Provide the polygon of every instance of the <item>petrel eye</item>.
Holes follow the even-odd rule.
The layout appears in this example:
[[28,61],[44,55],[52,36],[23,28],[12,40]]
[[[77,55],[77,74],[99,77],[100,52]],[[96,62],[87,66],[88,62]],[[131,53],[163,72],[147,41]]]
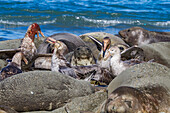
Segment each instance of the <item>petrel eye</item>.
[[123,47],[119,47],[119,48],[122,52],[124,49]]
[[128,32],[130,32],[130,29],[128,29]]

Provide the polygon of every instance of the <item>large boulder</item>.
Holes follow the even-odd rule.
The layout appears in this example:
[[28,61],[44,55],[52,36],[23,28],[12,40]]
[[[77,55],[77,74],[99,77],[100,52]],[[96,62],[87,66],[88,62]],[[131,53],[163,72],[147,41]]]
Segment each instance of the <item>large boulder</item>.
[[7,62],[5,60],[1,59],[0,60],[0,70],[6,66],[7,64]]
[[166,66],[170,68],[170,42],[158,42],[160,43],[145,44],[147,45],[138,46],[142,49],[143,49],[145,61],[148,61],[152,59],[156,62],[157,62]]
[[75,98],[71,100],[72,101],[66,104],[66,105],[62,107],[52,111],[40,111],[24,112],[25,113],[69,113],[67,112],[72,113],[88,112],[87,113],[95,112],[103,101],[107,98],[107,93],[104,91],[99,91],[97,92],[96,92],[92,94],[86,96],[80,97]]
[[128,86],[136,88],[147,87],[149,85],[158,85],[162,86],[170,92],[170,86],[169,88],[170,80],[170,69],[165,66],[162,65],[157,63],[140,63],[142,64],[138,64],[129,68],[124,71],[118,76],[114,79],[112,81],[109,85],[107,89],[108,89],[108,95],[109,95],[117,88],[121,86]]
[[77,80],[71,77],[64,75],[60,73],[49,71],[32,71],[28,72],[27,72],[20,74],[15,75],[4,80],[0,82],[0,105],[3,105],[8,106],[16,110],[17,111],[29,111],[48,110],[52,110],[61,107],[65,104],[71,99],[75,98],[76,97],[84,96],[90,94],[94,92],[94,88],[91,85],[91,84],[85,81]]
[[[5,59],[6,61],[7,58],[11,59],[16,52],[21,51],[17,48],[19,48],[21,44],[21,40],[23,39],[16,39],[12,40],[0,41],[0,46],[1,44],[0,49],[0,59]],[[39,41],[36,37],[34,42],[36,46],[38,48],[40,44],[44,41],[45,38],[41,37]]]
[[169,113],[170,111],[169,107],[170,105],[170,89],[169,85],[170,81],[170,69],[165,66],[162,65],[157,63],[143,63],[131,67],[127,69],[124,71],[111,82],[108,87],[108,99],[106,99],[101,106],[97,113],[110,113],[114,112],[119,113],[123,113],[127,112],[130,113],[134,113],[141,112],[141,113],[145,112],[149,113],[152,112],[157,113],[164,112]]

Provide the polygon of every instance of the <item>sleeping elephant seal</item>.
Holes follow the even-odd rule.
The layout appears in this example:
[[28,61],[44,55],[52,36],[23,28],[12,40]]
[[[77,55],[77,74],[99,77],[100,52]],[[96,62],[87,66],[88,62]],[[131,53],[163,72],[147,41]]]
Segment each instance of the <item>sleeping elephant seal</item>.
[[131,46],[135,45],[139,45],[139,46],[141,45],[153,43],[160,42],[170,42],[170,33],[163,32],[159,32],[149,31],[144,29],[140,27],[131,27],[133,28],[129,28],[124,30],[119,31],[119,34],[125,42]]
[[[63,42],[67,47],[69,50],[68,52],[70,52],[77,48],[78,47],[82,45],[85,45],[84,41],[79,37],[73,34],[69,33],[56,33],[58,34],[54,34],[48,37],[55,39],[55,40]],[[51,49],[52,49],[49,43],[45,42],[46,40],[45,38],[45,41],[40,45],[38,49],[38,53],[42,54],[51,53],[52,53]]]
[[169,85],[170,81],[170,69],[165,66],[162,65],[157,63],[142,63],[131,67],[122,72],[121,74],[114,79],[112,81],[109,85],[107,89],[108,89],[108,97],[101,107],[99,111],[97,112],[108,113],[161,113],[169,113],[170,111],[169,107],[170,105],[170,89]]
[[159,43],[155,43],[143,45],[137,47],[133,47],[135,46],[129,48],[125,51],[121,53],[121,56],[123,60],[125,60],[123,59],[128,60],[133,58],[136,58],[146,62],[149,61],[153,60],[153,62],[156,62],[164,65],[170,68],[170,48],[169,50],[170,46],[170,42],[157,42]]

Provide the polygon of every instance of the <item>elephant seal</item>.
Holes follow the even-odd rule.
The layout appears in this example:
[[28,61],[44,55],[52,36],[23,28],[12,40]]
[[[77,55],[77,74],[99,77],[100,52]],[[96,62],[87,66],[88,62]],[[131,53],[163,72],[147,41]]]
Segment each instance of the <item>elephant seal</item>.
[[69,33],[56,33],[58,34],[54,34],[45,39],[44,38],[44,42],[40,44],[38,50],[37,49],[38,53],[39,54],[43,54],[46,56],[39,57],[35,60],[35,68],[38,69],[43,69],[47,70],[45,69],[49,70],[51,67],[51,56],[53,55],[49,56],[47,55],[47,57],[45,54],[52,54],[54,49],[54,46],[49,43],[48,43],[45,41],[49,38],[53,39],[57,41],[61,41],[63,43],[67,46],[68,50],[63,53],[64,56],[69,53],[73,51],[78,47],[80,46],[84,46],[85,44],[83,40],[79,37],[73,34]]
[[135,46],[128,48],[125,52],[124,50],[121,54],[121,59],[124,60],[134,59],[138,59],[142,61],[146,61],[147,62],[153,60],[153,62],[156,62],[166,66],[170,68],[170,52],[169,50],[170,46],[170,42],[157,42],[159,43],[155,43],[143,45],[137,47],[133,47]]
[[66,55],[66,59],[70,62],[72,66],[84,66],[96,64],[96,60],[91,50],[88,46],[80,46],[78,47],[72,52]]
[[[109,97],[106,102],[105,111],[107,113],[157,113],[159,112],[161,107],[163,106],[167,107],[168,101],[167,99],[165,100],[163,99],[167,98],[168,98],[167,91],[164,87],[158,86],[151,86],[145,87],[141,89],[139,89],[131,87],[125,86],[121,86],[113,91],[109,96]],[[165,111],[163,112],[167,112],[169,111]]]
[[[68,48],[68,52],[70,52],[74,50],[76,48],[82,45],[85,45],[84,41],[79,37],[73,34],[69,33],[56,33],[58,34],[54,34],[48,37],[55,39],[55,40],[63,42],[67,47]],[[53,48],[51,47],[49,43],[46,42],[46,38],[43,43],[41,43],[37,51],[41,54],[52,53]]]
[[133,112],[138,113],[138,111],[141,113],[148,112],[146,113],[153,112],[157,112],[155,113],[162,112],[166,112],[164,113],[170,112],[169,105],[170,107],[170,89],[169,85],[170,79],[170,69],[165,66],[162,65],[157,63],[142,63],[131,67],[127,69],[120,74],[114,79],[112,81],[109,85],[107,89],[108,91],[108,97],[101,107],[99,111],[101,112],[108,113],[112,112],[113,113],[129,113]]
[[139,45],[139,46],[141,45],[153,43],[160,42],[170,42],[170,34],[166,33],[156,32],[146,30],[140,27],[131,27],[133,28],[129,28],[124,30],[119,31],[119,34],[125,42],[131,46],[135,45]]

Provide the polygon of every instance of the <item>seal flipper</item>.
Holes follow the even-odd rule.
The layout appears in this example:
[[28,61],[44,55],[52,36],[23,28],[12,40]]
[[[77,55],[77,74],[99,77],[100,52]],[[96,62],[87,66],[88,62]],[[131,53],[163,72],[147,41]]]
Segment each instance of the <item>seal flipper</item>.
[[92,36],[90,35],[88,36],[96,45],[98,50],[101,51],[102,47],[102,42],[101,42]]

